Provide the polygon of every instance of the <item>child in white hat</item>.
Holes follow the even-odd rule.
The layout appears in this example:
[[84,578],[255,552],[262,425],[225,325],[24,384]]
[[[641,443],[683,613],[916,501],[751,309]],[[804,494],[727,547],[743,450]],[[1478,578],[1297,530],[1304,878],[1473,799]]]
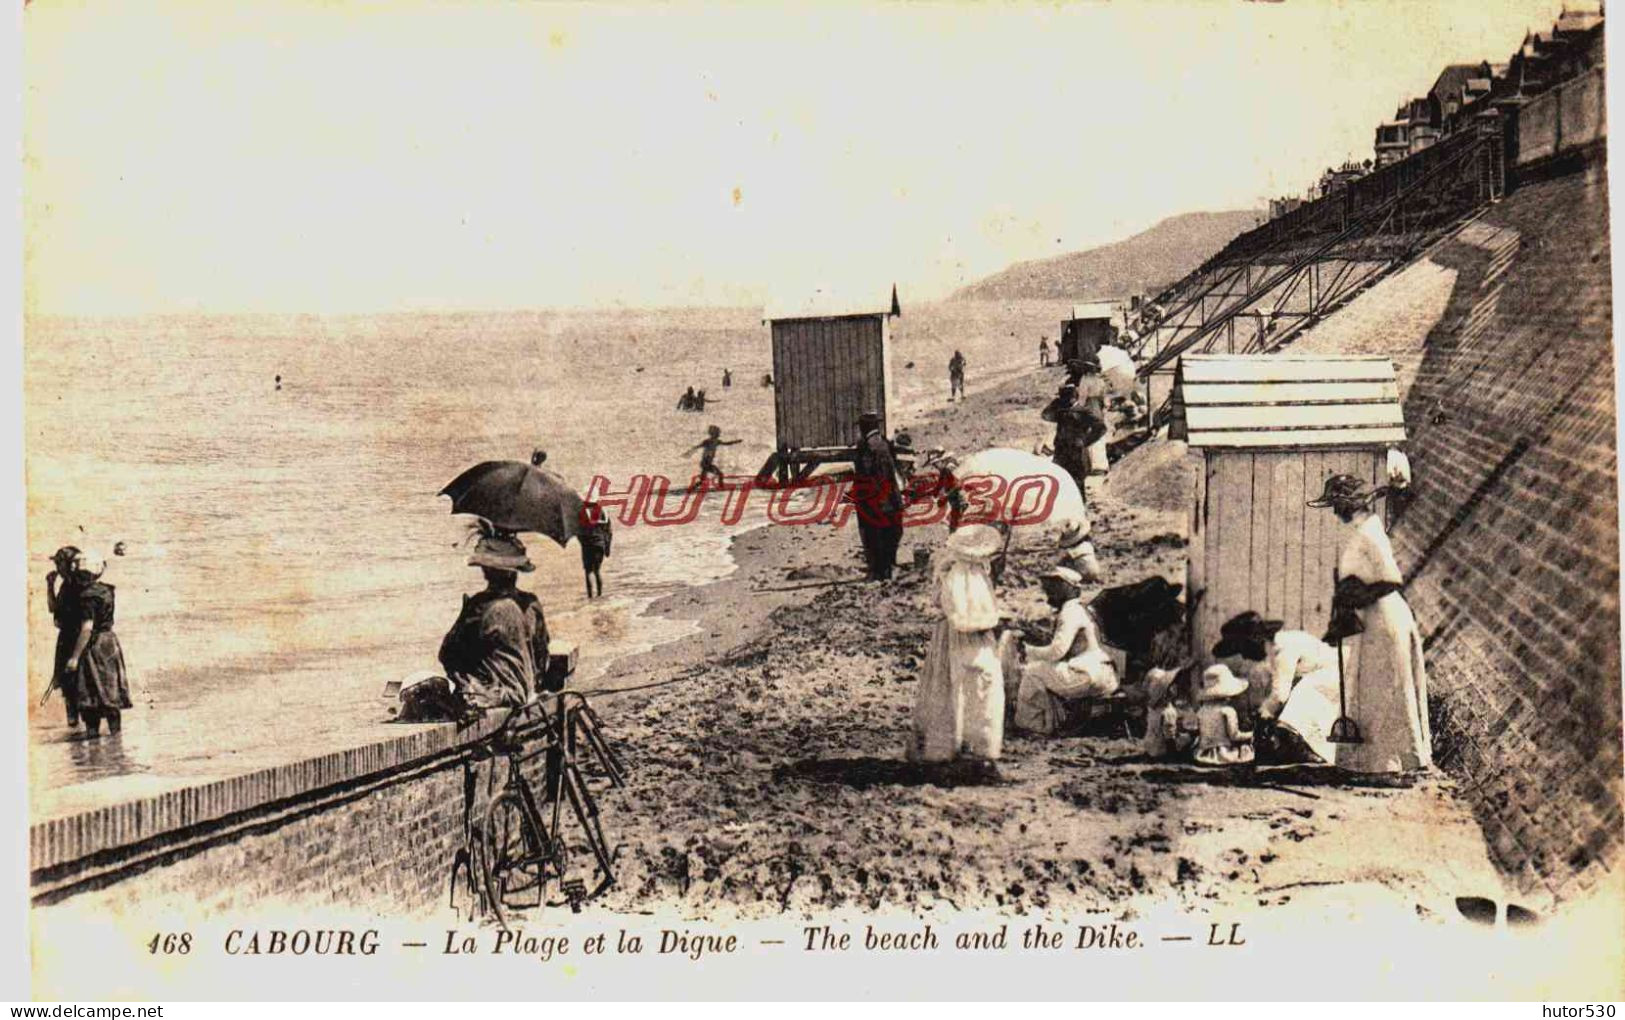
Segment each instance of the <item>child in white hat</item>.
[[1248,682],[1234,675],[1226,665],[1220,664],[1209,667],[1204,673],[1198,693],[1198,741],[1195,760],[1198,764],[1219,766],[1249,764],[1254,762],[1253,733],[1241,729],[1234,701],[1249,691]]

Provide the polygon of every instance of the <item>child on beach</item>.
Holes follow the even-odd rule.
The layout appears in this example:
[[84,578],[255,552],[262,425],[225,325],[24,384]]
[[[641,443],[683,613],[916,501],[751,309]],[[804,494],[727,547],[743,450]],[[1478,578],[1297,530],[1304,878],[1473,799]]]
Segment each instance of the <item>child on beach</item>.
[[1198,695],[1200,706],[1198,710],[1199,737],[1195,760],[1197,764],[1219,766],[1250,764],[1255,760],[1251,732],[1241,730],[1234,700],[1250,691],[1248,683],[1234,675],[1227,666],[1218,663],[1204,671]]
[[1178,670],[1154,668],[1147,672],[1147,704],[1143,748],[1148,758],[1161,759],[1188,752],[1193,744],[1195,735],[1186,723],[1190,711],[1187,674]]
[[721,446],[736,445],[743,440],[722,440],[720,428],[712,424],[708,429],[707,438],[685,451],[685,456],[703,450],[700,462],[700,482],[705,485],[713,476],[720,485],[724,480],[723,474],[714,462],[717,451]]
[[597,502],[585,502],[580,513],[578,537],[585,580],[587,598],[594,598],[594,582],[596,581],[596,597],[602,597],[603,585],[600,571],[603,560],[609,556],[612,542],[612,527],[609,517]]

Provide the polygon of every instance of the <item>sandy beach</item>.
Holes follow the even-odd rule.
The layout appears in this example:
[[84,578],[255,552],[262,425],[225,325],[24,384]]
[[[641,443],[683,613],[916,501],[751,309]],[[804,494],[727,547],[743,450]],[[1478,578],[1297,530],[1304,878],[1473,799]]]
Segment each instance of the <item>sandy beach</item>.
[[[721,581],[667,598],[650,611],[705,622],[700,634],[621,663],[593,687],[653,687],[596,699],[607,726],[634,766],[633,782],[603,801],[621,848],[620,885],[602,904],[607,911],[673,910],[698,917],[779,915],[835,910],[1123,911],[1138,903],[1176,900],[1195,911],[1294,907],[1336,910],[1356,891],[1365,910],[1391,906],[1410,917],[1445,917],[1457,895],[1499,895],[1499,882],[1471,815],[1443,776],[1406,789],[1349,788],[1324,768],[1263,769],[1250,781],[1189,766],[1147,762],[1120,723],[1058,739],[1008,734],[997,781],[960,784],[951,776],[927,775],[902,761],[913,701],[931,621],[923,572],[903,569],[891,584],[863,583],[855,532],[821,526],[762,528],[735,539],[736,572]],[[1181,446],[1157,442],[1132,453],[1091,496],[1095,542],[1111,585],[1159,574],[1182,582],[1190,469]],[[1042,429],[1036,413],[1058,380],[1039,369],[931,414],[915,432],[916,445],[969,452],[991,445],[1027,445]],[[1050,548],[1017,545],[999,596],[1007,609],[1035,615],[1043,604],[1035,578],[1054,561]],[[909,530],[899,559],[941,542],[941,526]]]

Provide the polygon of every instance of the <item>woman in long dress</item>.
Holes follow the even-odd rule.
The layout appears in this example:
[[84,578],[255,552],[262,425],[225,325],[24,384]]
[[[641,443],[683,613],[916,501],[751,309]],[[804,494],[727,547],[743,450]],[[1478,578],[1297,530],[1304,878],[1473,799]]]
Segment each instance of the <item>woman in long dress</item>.
[[82,551],[73,546],[63,546],[52,555],[54,568],[46,577],[47,605],[58,631],[54,649],[52,685],[60,693],[65,705],[67,724],[71,729],[79,726],[77,677],[69,674],[66,667],[77,641],[81,616],[77,602],[78,588],[74,579],[74,566]]
[[1249,703],[1261,721],[1273,721],[1310,755],[1330,764],[1335,759],[1334,745],[1329,742],[1330,729],[1338,714],[1337,663],[1334,648],[1305,631],[1284,630],[1282,621],[1265,619],[1255,611],[1246,611],[1221,625],[1221,639],[1212,649],[1213,656],[1249,683]]
[[988,524],[964,526],[952,533],[932,563],[935,606],[942,614],[933,631],[917,695],[908,757],[913,761],[942,762],[965,756],[991,762],[1001,755],[1004,717],[1004,687],[995,631],[1000,619],[990,571],[993,560],[1003,549],[1003,536]]
[[132,707],[125,663],[120,642],[114,632],[115,594],[113,586],[99,581],[107,563],[100,556],[81,552],[76,555],[70,572],[71,590],[65,590],[58,598],[67,600],[64,614],[65,630],[74,635],[74,642],[64,663],[61,683],[64,691],[73,691],[78,714],[88,736],[98,736],[101,723],[106,721],[110,735],[121,731],[122,710]]
[[1432,762],[1426,675],[1421,637],[1411,609],[1401,594],[1403,579],[1381,519],[1372,510],[1379,493],[1368,491],[1357,477],[1338,474],[1326,480],[1322,496],[1307,505],[1331,508],[1341,520],[1354,526],[1340,554],[1328,641],[1340,644],[1347,716],[1357,724],[1363,742],[1335,744],[1335,765],[1361,773],[1395,773],[1426,768]]

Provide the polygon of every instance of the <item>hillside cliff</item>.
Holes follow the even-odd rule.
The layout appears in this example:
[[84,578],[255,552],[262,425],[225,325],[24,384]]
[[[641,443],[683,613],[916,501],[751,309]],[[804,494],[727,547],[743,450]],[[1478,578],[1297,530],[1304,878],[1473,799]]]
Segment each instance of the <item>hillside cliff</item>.
[[1120,297],[1135,293],[1153,294],[1187,274],[1236,235],[1257,225],[1263,218],[1261,211],[1192,212],[1169,218],[1130,238],[1084,251],[1018,263],[994,275],[960,289],[953,296],[954,300],[1054,299],[1070,300],[1094,297]]

